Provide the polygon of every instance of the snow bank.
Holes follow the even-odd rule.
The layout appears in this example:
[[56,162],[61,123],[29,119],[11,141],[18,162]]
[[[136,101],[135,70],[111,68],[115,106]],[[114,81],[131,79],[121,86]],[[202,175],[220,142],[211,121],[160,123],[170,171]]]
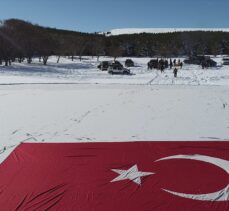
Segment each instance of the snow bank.
[[105,34],[110,35],[117,36],[115,35],[132,34],[149,33],[156,33],[154,34],[162,33],[177,32],[194,31],[213,31],[211,32],[218,31],[229,32],[229,28],[124,28],[120,29],[114,29],[109,32],[105,32]]

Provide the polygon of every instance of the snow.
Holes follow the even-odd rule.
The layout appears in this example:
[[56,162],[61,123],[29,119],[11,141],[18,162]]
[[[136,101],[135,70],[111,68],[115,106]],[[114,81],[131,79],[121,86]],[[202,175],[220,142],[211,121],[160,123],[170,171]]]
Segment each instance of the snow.
[[114,29],[108,32],[104,32],[109,36],[111,35],[115,36],[117,35],[132,34],[149,33],[155,33],[153,34],[164,33],[178,32],[193,31],[210,31],[214,32],[218,31],[229,32],[229,28],[123,28],[119,29]]
[[[164,74],[156,70],[147,70],[146,65],[150,58],[132,58],[138,66],[130,69],[135,74],[130,76],[110,75],[106,72],[98,71],[96,67],[98,63],[95,58],[86,57],[80,63],[78,59],[74,61],[61,57],[60,64],[56,64],[56,57],[51,57],[48,66],[44,66],[35,61],[35,64],[15,64],[11,67],[0,67],[0,156],[0,161],[4,160],[13,149],[21,142],[90,142],[113,141],[131,141],[176,140],[180,141],[189,140],[229,140],[229,66],[220,67],[203,70],[198,65],[184,65],[183,69],[179,70],[177,79],[173,78],[172,70],[166,70]],[[215,60],[220,64],[223,57],[216,57]],[[112,60],[112,58],[101,58],[101,60]],[[122,62],[127,58],[117,58]]]
[[[57,58],[53,56],[51,57],[47,66],[42,66],[36,59],[34,64],[28,65],[24,63],[20,64],[15,63],[12,67],[7,68],[3,67],[0,68],[0,85],[13,84],[35,84],[33,83],[44,84],[50,83],[57,84],[63,84],[67,83],[80,84],[118,84],[141,85],[149,84],[154,85],[229,85],[229,66],[225,66],[221,67],[222,61],[222,56],[212,58],[219,63],[219,67],[215,68],[210,68],[206,70],[202,70],[200,66],[194,65],[185,65],[183,69],[179,71],[178,78],[174,80],[172,70],[167,70],[162,74],[156,70],[147,70],[147,64],[150,58],[132,58],[136,65],[134,68],[130,68],[133,75],[130,76],[110,75],[105,71],[103,72],[98,70],[97,67],[98,63],[96,58],[85,57],[83,61],[76,60],[72,62],[69,58],[60,58],[60,64],[56,64]],[[103,57],[99,60],[112,60],[112,58]],[[124,65],[126,58],[118,58]],[[185,58],[179,58],[182,60]]]

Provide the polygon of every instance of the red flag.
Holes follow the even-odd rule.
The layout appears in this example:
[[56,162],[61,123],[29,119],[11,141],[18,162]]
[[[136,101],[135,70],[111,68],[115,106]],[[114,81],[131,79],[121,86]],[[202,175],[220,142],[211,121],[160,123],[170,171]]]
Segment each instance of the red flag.
[[17,210],[54,210],[93,211],[196,211],[229,210],[229,142],[129,142],[125,143],[103,143],[57,144],[20,144],[0,166],[0,210],[6,211]]

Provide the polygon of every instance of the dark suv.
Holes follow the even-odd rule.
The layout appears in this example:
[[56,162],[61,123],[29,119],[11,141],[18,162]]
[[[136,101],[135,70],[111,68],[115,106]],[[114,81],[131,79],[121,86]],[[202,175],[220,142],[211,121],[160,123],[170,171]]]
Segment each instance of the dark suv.
[[134,67],[134,63],[133,60],[129,59],[128,58],[125,62],[125,66],[128,67]]
[[108,61],[103,61],[96,67],[102,71],[107,71],[110,64],[110,62]]
[[190,58],[184,60],[184,63],[187,64],[193,64],[200,65],[204,64],[208,67],[216,67],[217,65],[217,63],[208,56],[193,56],[189,57]]

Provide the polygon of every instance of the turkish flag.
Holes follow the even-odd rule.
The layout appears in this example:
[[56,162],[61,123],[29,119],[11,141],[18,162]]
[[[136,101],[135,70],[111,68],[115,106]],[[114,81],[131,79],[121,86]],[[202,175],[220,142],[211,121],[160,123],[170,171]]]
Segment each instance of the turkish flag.
[[0,210],[4,211],[21,210],[38,210],[106,211],[211,211],[216,210],[223,211],[229,210],[229,142],[126,142],[122,143],[99,143],[27,144],[20,144],[0,166]]

